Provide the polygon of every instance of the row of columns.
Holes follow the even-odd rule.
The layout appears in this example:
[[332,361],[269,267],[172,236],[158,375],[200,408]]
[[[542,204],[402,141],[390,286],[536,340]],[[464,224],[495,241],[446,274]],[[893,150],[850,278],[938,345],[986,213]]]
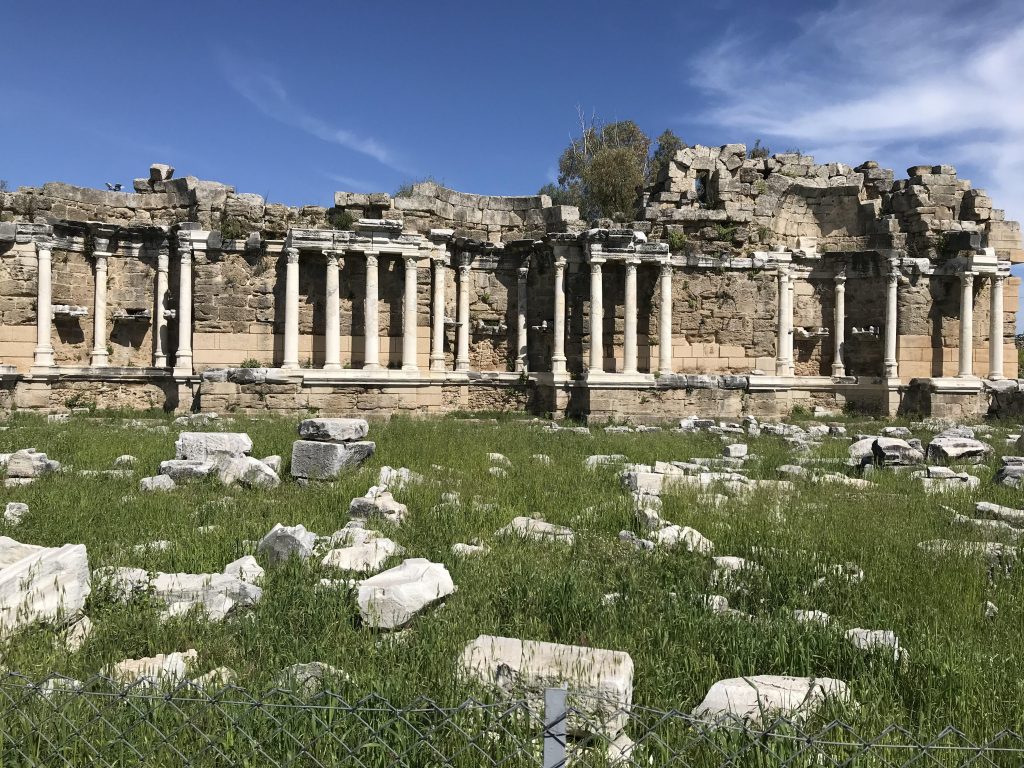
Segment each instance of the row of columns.
[[[37,337],[33,367],[44,369],[54,366],[52,342],[52,312],[43,309],[52,306],[52,244],[37,242]],[[174,369],[176,375],[192,375],[192,245],[179,243],[178,340]],[[793,273],[787,265],[778,266],[777,376],[794,376],[793,345]],[[326,251],[326,278],[325,370],[340,370],[340,316],[339,251]],[[364,312],[364,370],[379,370],[379,292],[378,255],[367,253]],[[284,369],[298,369],[299,250],[286,247]],[[404,255],[402,370],[418,371],[416,310],[418,256]],[[90,357],[92,367],[108,366],[106,319],[108,250],[93,251],[95,275],[93,346]],[[430,371],[445,370],[444,342],[446,257],[432,257],[433,277]],[[554,307],[552,372],[563,375],[566,370],[565,341],[565,269],[568,261],[563,249],[556,245],[554,265]],[[462,253],[457,264],[458,295],[455,371],[469,371],[469,296],[470,256]],[[637,260],[625,261],[624,374],[637,374]],[[1003,379],[1003,273],[990,275],[989,379]],[[591,258],[590,370],[603,372],[603,258]],[[975,273],[968,270],[961,272],[959,377],[973,377],[973,290]],[[886,276],[883,377],[898,378],[897,339],[898,271],[892,268]],[[672,266],[667,261],[660,264],[659,373],[672,373]],[[158,253],[154,331],[154,367],[167,365],[165,299],[168,281],[168,253]],[[845,376],[845,274],[834,276],[835,295],[832,376]],[[521,267],[517,280],[516,371],[527,370],[527,267]]]
[[[787,266],[779,266],[778,271],[778,320],[776,374],[782,376],[794,376],[793,347],[793,274]],[[966,270],[960,274],[961,282],[958,377],[973,377],[973,284],[975,273]],[[1003,379],[1003,295],[1004,273],[991,274],[989,346],[989,379]],[[883,362],[883,377],[891,379],[898,378],[897,342],[898,270],[892,269],[886,273],[886,287]],[[839,273],[834,278],[834,309],[833,330],[834,348],[832,376],[846,376],[843,348],[845,343],[845,293],[846,275]]]
[[[603,326],[604,322],[603,299],[603,265],[606,259],[591,256],[590,315],[590,350],[589,369],[595,372],[604,372]],[[640,261],[629,259],[625,263],[624,336],[623,343],[623,374],[634,374],[638,372],[637,318],[637,267]],[[660,294],[659,323],[659,373],[664,375],[672,372],[672,267],[667,261],[660,264],[659,284]],[[562,285],[556,277],[556,296]]]

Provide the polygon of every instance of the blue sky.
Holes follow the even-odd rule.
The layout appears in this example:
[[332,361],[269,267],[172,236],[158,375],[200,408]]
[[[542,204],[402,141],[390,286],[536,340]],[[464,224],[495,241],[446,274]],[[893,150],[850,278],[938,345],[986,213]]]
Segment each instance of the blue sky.
[[688,143],[752,143],[757,137],[776,151],[798,148],[824,162],[876,160],[902,174],[913,163],[948,163],[988,192],[1010,218],[1024,218],[1024,2],[928,0],[646,2],[515,2],[271,3],[267,2],[103,2],[8,3],[5,14],[0,176],[13,186],[59,180],[92,187],[144,175],[151,162],[169,162],[183,174],[215,179],[287,204],[330,204],[334,189],[393,191],[404,181],[430,175],[464,192],[529,194],[554,176],[557,156],[578,124],[577,107],[606,121],[631,118],[653,136],[669,127]]

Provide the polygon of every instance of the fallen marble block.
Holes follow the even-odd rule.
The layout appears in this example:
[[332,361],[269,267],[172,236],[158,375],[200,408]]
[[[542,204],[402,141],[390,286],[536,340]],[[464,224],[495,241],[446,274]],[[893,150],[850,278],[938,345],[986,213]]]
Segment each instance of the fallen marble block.
[[367,441],[344,443],[332,443],[303,440],[298,440],[293,443],[291,466],[291,473],[293,477],[317,480],[333,479],[347,469],[357,468],[375,452],[375,443]]
[[211,460],[218,455],[225,454],[233,456],[242,456],[250,454],[253,448],[252,441],[246,433],[214,432],[181,432],[175,443],[176,458],[203,461]]
[[397,629],[407,624],[421,611],[454,592],[455,587],[450,575],[443,564],[431,562],[423,558],[407,559],[400,565],[358,582],[357,600],[362,620],[369,626],[380,629]]
[[757,726],[768,725],[778,716],[793,720],[803,720],[816,712],[829,699],[844,703],[851,701],[847,683],[831,678],[814,678],[766,675],[720,680],[711,687],[704,699],[693,711],[692,715],[716,726],[726,726],[738,724]]
[[566,686],[569,692],[569,706],[580,714],[569,716],[568,730],[573,733],[594,733],[613,738],[626,727],[632,700],[634,664],[628,652],[486,635],[481,635],[467,645],[461,654],[461,667],[467,676],[485,685],[499,688],[512,695],[532,694],[538,708],[545,687]]
[[86,547],[81,544],[66,544],[60,547],[46,547],[20,543],[8,537],[0,537],[0,633],[5,633],[35,622],[51,623],[80,614],[91,591],[91,581]]

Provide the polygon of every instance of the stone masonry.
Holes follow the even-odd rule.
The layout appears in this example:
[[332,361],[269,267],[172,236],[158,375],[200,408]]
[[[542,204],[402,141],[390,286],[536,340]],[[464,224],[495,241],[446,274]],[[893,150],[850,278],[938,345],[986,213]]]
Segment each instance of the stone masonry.
[[521,409],[567,417],[650,419],[687,415],[783,414],[796,406],[855,407],[882,413],[972,414],[1021,408],[1014,336],[1018,284],[1008,267],[1024,260],[1018,227],[949,165],[914,166],[902,180],[870,161],[854,168],[793,153],[751,158],[743,145],[682,148],[641,196],[642,218],[631,222],[581,221],[576,208],[554,205],[546,195],[507,197],[471,195],[425,181],[398,195],[337,192],[332,207],[288,207],[156,164],[127,194],[52,183],[0,194],[0,406],[57,410],[78,405],[262,412],[312,409],[326,414]]

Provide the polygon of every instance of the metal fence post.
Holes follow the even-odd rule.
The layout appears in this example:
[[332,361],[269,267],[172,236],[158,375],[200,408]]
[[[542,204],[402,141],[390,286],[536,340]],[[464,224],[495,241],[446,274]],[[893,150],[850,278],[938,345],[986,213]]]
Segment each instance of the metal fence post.
[[544,699],[544,715],[543,768],[564,768],[566,761],[567,702],[567,690],[563,688],[546,688]]

